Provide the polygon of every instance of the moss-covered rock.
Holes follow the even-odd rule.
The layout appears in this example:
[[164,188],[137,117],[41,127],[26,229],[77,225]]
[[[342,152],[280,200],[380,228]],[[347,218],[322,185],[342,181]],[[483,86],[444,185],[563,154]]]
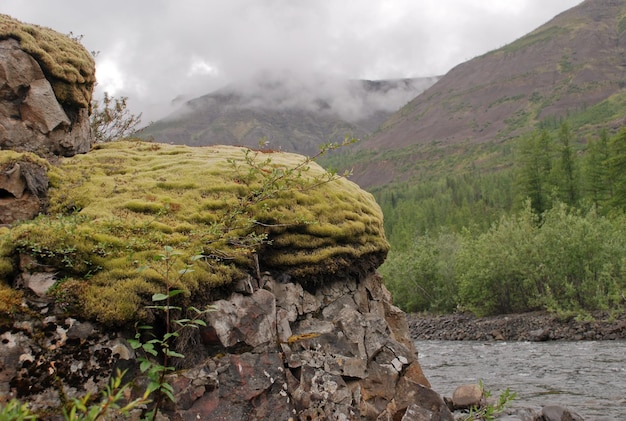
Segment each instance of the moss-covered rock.
[[15,39],[19,42],[21,49],[30,54],[39,64],[52,86],[58,101],[62,104],[84,108],[90,108],[93,87],[96,81],[95,74],[95,62],[91,54],[77,41],[67,36],[48,28],[36,25],[23,23],[7,15],[0,14],[0,39]]
[[[381,210],[371,195],[344,178],[331,177],[318,165],[299,155],[284,153],[262,153],[243,148],[224,146],[198,148],[141,142],[116,142],[100,145],[90,153],[66,159],[50,169],[49,212],[32,221],[21,224],[6,232],[0,245],[3,262],[17,261],[18,254],[31,256],[38,264],[55,270],[66,280],[72,280],[72,291],[81,291],[84,315],[112,325],[148,316],[143,310],[153,292],[163,292],[165,277],[159,269],[159,262],[149,263],[168,246],[179,252],[179,269],[194,256],[205,256],[194,263],[193,270],[179,279],[177,274],[168,276],[173,286],[188,291],[187,302],[193,304],[210,302],[212,292],[245,276],[267,270],[284,272],[302,283],[314,284],[351,274],[370,271],[382,263],[388,250]],[[5,264],[1,267],[6,277],[18,269]],[[139,271],[147,262],[154,268]],[[84,282],[84,288],[76,288],[76,281]],[[62,281],[57,289],[64,294]]]

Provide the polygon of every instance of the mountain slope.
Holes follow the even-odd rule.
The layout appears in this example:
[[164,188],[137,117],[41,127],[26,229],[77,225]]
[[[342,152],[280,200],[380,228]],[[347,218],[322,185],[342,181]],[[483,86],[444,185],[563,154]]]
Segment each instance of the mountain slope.
[[275,75],[264,75],[254,80],[239,83],[189,101],[176,113],[147,127],[140,135],[145,138],[152,137],[155,141],[198,146],[219,144],[258,147],[260,141],[267,141],[269,148],[308,154],[317,153],[320,145],[330,141],[341,141],[348,135],[362,138],[370,134],[390,115],[436,81],[436,77],[382,81],[366,81],[362,80],[346,81],[315,77],[306,78],[282,77]]
[[[423,166],[432,164],[433,159],[461,155],[469,150],[481,149],[481,153],[492,153],[491,145],[502,143],[534,128],[542,121],[561,118],[582,111],[620,92],[624,83],[626,59],[625,55],[626,35],[626,0],[610,1],[588,0],[559,15],[534,31],[510,44],[457,66],[436,83],[389,118],[378,132],[359,146],[361,151],[352,158],[355,173],[354,180],[365,187],[379,186],[389,182],[406,180],[429,171]],[[371,168],[377,168],[377,173],[372,175]],[[598,121],[604,125],[610,121]]]

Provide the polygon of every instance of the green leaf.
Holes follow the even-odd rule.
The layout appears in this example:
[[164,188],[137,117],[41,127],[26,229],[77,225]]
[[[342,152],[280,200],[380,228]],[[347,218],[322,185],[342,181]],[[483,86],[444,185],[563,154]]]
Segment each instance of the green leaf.
[[199,326],[207,326],[207,324],[204,320],[198,319],[194,320],[193,319],[192,323]]
[[157,382],[150,382],[146,388],[147,392],[148,390],[150,394],[151,393],[159,389],[160,389],[160,384]]
[[143,350],[147,353],[152,354],[150,355],[157,356],[158,354],[158,353],[154,348],[153,344],[151,343],[147,343],[142,345]]
[[172,385],[168,383],[163,383],[161,386],[161,391],[167,391],[174,392],[174,389]]
[[140,370],[143,374],[144,373],[152,366],[152,363],[151,362],[147,360],[143,360],[140,364]]
[[127,341],[131,347],[133,349],[137,349],[141,347],[142,345],[143,344],[139,341],[135,339],[128,339]]
[[170,357],[181,358],[185,358],[185,355],[183,354],[177,353],[177,352],[167,349],[163,352],[168,356]]
[[176,400],[172,393],[169,391],[162,391],[162,393],[166,395],[172,402],[175,402]]
[[169,340],[169,339],[173,337],[177,337],[180,335],[176,332],[172,332],[170,333],[166,333],[163,337],[163,341],[165,342]]
[[172,290],[169,292],[169,296],[172,297],[176,296],[177,295],[181,294],[185,292],[184,290],[176,289],[177,290]]
[[152,300],[153,302],[166,300],[168,297],[168,295],[160,293],[156,293],[152,296]]

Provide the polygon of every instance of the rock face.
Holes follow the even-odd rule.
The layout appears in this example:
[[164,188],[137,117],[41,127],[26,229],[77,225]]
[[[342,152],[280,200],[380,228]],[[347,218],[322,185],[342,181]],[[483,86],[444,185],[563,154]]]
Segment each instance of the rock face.
[[[420,368],[403,313],[391,304],[389,294],[378,275],[372,272],[363,279],[340,280],[307,290],[283,276],[263,276],[257,288],[251,280],[240,281],[227,298],[214,302],[217,310],[206,315],[207,327],[184,330],[177,343],[178,351],[185,353],[185,367],[169,377],[168,381],[174,388],[175,402],[165,406],[164,414],[170,419],[255,420],[295,419],[308,420],[452,420],[452,416],[441,397],[431,389]],[[81,396],[102,388],[115,368],[131,368],[135,384],[142,384],[134,353],[123,337],[133,333],[104,333],[94,324],[63,317],[40,280],[27,279],[24,284],[28,304],[33,311],[4,330],[1,337],[4,346],[0,350],[0,395],[29,401],[33,410],[57,409],[63,399]]]
[[8,153],[0,157],[0,224],[11,224],[17,221],[22,221],[32,219],[45,209],[48,186],[48,179],[46,171],[47,162],[29,154],[16,154]]
[[89,119],[91,96],[95,80],[95,69],[93,58],[78,42],[47,28],[22,23],[6,15],[0,15],[0,150],[4,151],[0,159],[0,224],[10,224],[18,221],[31,219],[45,209],[48,180],[46,172],[47,163],[37,162],[31,157],[25,160],[14,155],[7,156],[5,150],[21,152],[31,152],[42,157],[71,156],[89,151],[93,142]]
[[29,151],[44,155],[50,154],[68,156],[88,152],[93,142],[89,123],[89,109],[85,107],[66,111],[58,101],[51,85],[37,61],[29,54],[23,51],[15,39],[0,40],[0,148],[21,151]]

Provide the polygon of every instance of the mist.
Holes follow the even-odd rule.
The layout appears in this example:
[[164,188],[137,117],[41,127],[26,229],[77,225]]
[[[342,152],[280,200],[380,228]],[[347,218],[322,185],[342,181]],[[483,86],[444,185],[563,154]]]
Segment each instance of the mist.
[[[223,105],[243,109],[273,110],[278,111],[299,110],[339,117],[343,120],[354,123],[367,119],[379,112],[392,113],[403,106],[436,82],[440,78],[437,76],[377,81],[348,79],[303,72],[264,70],[250,78],[234,82],[203,97],[229,97],[230,101],[224,101]],[[191,98],[185,98],[187,101],[167,119],[175,119],[183,117],[185,113],[194,111],[196,102]],[[178,97],[175,104],[183,103],[183,98]]]

